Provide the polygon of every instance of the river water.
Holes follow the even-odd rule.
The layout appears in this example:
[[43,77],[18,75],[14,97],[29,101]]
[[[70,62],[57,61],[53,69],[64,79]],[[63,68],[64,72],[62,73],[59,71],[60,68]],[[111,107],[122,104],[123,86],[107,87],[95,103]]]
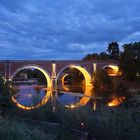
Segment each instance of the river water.
[[[51,97],[55,98],[56,101],[66,107],[71,108],[76,108],[82,106],[89,105],[94,109],[92,110],[96,110],[98,104],[100,105],[102,104],[103,106],[103,99],[94,95],[92,88],[93,87],[76,86],[64,85],[58,86],[52,89],[53,88],[45,88],[47,87],[43,85],[33,84],[16,84],[12,86],[12,95],[13,93],[12,99],[15,104],[19,107],[23,109],[27,109],[28,110],[37,108],[47,104],[48,101],[52,99]],[[107,104],[105,105],[112,106],[116,106],[121,104],[122,100],[123,99],[116,98]]]

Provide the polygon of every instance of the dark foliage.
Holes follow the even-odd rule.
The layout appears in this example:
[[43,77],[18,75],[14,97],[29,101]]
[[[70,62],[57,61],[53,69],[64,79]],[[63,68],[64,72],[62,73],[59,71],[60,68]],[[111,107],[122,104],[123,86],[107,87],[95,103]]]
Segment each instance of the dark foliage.
[[119,59],[120,52],[119,49],[119,45],[116,41],[114,42],[109,43],[107,51],[109,54],[110,59],[117,59],[115,60]]
[[127,79],[132,80],[139,80],[140,82],[140,42],[134,42],[136,43],[132,43],[123,45],[124,51],[121,55],[120,63],[120,67],[123,72],[123,76]]

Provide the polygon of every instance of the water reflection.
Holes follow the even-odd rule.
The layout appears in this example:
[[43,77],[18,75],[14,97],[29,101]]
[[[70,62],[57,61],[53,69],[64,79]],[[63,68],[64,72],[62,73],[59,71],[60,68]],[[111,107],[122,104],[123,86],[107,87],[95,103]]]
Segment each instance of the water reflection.
[[57,97],[58,101],[66,107],[70,108],[74,108],[85,105],[87,104],[91,97],[93,92],[92,91],[92,87],[78,86],[62,85],[57,92]]
[[[76,108],[81,106],[90,105],[95,111],[98,106],[98,104],[103,104],[103,99],[94,95],[93,88],[91,87],[75,86],[65,85],[59,86],[55,89],[49,89],[42,85],[32,84],[30,85],[22,84],[19,85],[13,85],[12,90],[13,88],[13,94],[12,99],[17,106],[23,109],[29,110],[37,108],[46,104],[50,98],[50,96],[53,96],[57,102],[58,104],[58,102],[68,108]],[[106,105],[110,107],[119,105],[124,101],[125,97],[114,97],[111,101],[103,105]]]
[[108,105],[109,107],[118,106],[125,100],[125,99],[124,95],[123,97],[116,97],[109,102]]
[[12,95],[13,93],[12,99],[14,103],[16,103],[17,106],[23,109],[29,110],[32,109],[37,108],[47,103],[51,94],[51,92],[50,90],[46,90],[46,91],[43,89],[50,86],[50,82],[48,74],[42,69],[40,67],[34,66],[26,66],[18,69],[12,76],[12,81],[11,85],[12,87]]
[[13,85],[12,88],[13,94],[12,99],[17,106],[23,109],[27,109],[28,110],[32,109],[37,108],[47,103],[48,100],[51,94],[51,93],[48,89],[47,93],[44,89],[46,87],[43,85],[35,85],[37,84],[29,85],[24,85],[26,84],[22,85],[21,84],[19,85]]

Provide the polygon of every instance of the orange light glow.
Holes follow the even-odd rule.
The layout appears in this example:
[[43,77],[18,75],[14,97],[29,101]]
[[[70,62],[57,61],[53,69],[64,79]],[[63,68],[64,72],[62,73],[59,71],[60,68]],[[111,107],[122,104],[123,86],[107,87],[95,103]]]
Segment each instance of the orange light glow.
[[80,66],[76,65],[69,65],[67,66],[62,69],[61,70],[58,74],[56,80],[57,78],[57,82],[60,75],[65,69],[70,68],[74,68],[80,71],[83,75],[85,79],[85,85],[88,86],[92,86],[91,81],[91,77],[87,70]]
[[70,108],[72,109],[76,107],[74,104],[70,104],[72,105],[65,105],[65,107]]
[[47,81],[47,87],[51,87],[52,86],[51,83],[50,75],[42,68],[38,66],[34,65],[27,65],[29,66],[24,66],[18,69],[14,72],[10,78],[11,80],[12,81],[15,75],[20,71],[26,69],[32,69],[33,68],[38,70],[43,73]]
[[109,76],[116,76],[120,75],[119,71],[119,67],[115,65],[109,65],[104,67],[103,68],[103,69],[107,69],[107,72]]
[[[73,108],[71,109],[76,108],[77,108],[77,107],[86,105],[87,103],[90,99],[91,94],[92,94],[91,90],[93,87],[93,85],[91,83],[91,77],[87,70],[82,67],[78,65],[70,65],[65,67],[58,73],[57,78],[58,80],[59,75],[67,68],[74,68],[80,71],[83,75],[85,79],[85,92],[84,97],[82,97],[80,101],[76,103],[68,105],[65,105],[65,107],[69,108]],[[67,91],[70,90],[66,88],[65,90]]]
[[62,85],[62,87],[65,91],[69,91],[70,89],[70,87],[66,85]]
[[62,85],[65,85],[65,78],[70,74],[64,74],[61,80],[62,81]]
[[80,66],[71,65],[71,68],[75,68],[80,71],[83,75],[85,79],[85,82],[86,86],[92,86],[91,82],[90,84],[91,80],[91,77],[89,73],[88,73],[86,69],[85,69]]
[[69,105],[65,105],[65,107],[70,108],[74,109],[72,108],[77,108],[77,107],[86,105],[90,99],[92,92],[91,91],[93,87],[86,87],[85,90],[84,98],[83,96],[80,101],[74,104]]
[[118,106],[122,103],[125,98],[126,97],[119,97],[112,100],[112,101],[108,103],[108,105],[109,107]]

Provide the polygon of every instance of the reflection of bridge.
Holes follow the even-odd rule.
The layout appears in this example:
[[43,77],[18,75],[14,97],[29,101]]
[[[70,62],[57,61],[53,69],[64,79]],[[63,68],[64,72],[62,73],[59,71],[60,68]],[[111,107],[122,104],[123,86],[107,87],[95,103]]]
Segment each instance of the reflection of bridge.
[[118,62],[116,61],[96,61],[96,63],[95,63],[91,61],[69,60],[58,60],[54,61],[42,60],[35,60],[31,61],[25,60],[27,61],[19,60],[21,61],[14,60],[16,61],[0,61],[0,74],[7,79],[12,79],[15,75],[18,72],[23,69],[29,68],[30,69],[37,69],[42,72],[45,76],[47,80],[48,86],[50,86],[51,87],[54,82],[57,81],[58,78],[63,71],[68,68],[74,68],[80,71],[83,75],[84,76],[86,85],[90,85],[91,80],[91,76],[93,72],[99,69],[107,68],[108,67],[114,70],[116,73],[117,75],[118,69]]

